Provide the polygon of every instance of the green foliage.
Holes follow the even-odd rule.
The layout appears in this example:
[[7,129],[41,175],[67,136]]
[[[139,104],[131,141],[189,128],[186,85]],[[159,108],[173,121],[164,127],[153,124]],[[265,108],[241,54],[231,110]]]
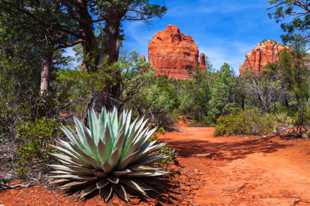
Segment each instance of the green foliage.
[[98,116],[94,111],[89,111],[88,118],[88,127],[83,124],[80,120],[74,117],[75,129],[63,127],[67,140],[59,140],[58,145],[53,147],[58,151],[52,154],[59,162],[55,165],[50,165],[53,169],[50,178],[54,184],[58,185],[62,190],[78,192],[81,198],[85,198],[97,191],[105,201],[108,201],[116,194],[125,201],[129,200],[128,194],[137,194],[142,197],[146,197],[150,191],[156,186],[165,187],[160,180],[170,173],[156,166],[156,162],[166,159],[158,151],[165,145],[156,141],[150,141],[156,129],[150,129],[147,125],[148,120],[143,118],[138,118],[132,121],[132,112],[124,111],[119,115],[115,107],[112,112],[107,112],[104,108]]
[[34,122],[30,121],[21,123],[17,125],[17,138],[18,142],[17,155],[18,158],[17,163],[17,172],[19,176],[25,177],[30,172],[32,168],[39,165],[44,167],[44,165],[49,159],[49,153],[50,149],[48,145],[53,142],[55,137],[59,137],[61,135],[59,129],[58,130],[59,124],[55,120],[51,119],[47,119],[43,118],[44,119],[39,119]]
[[135,73],[125,83],[124,96],[130,100],[125,103],[129,108],[133,108],[140,115],[144,114],[152,119],[155,124],[161,127],[169,128],[174,121],[177,115],[182,115],[192,120],[196,124],[214,124],[219,115],[237,112],[241,109],[239,86],[238,78],[234,76],[230,67],[226,63],[220,71],[216,72],[210,72],[197,70],[194,74],[192,79],[180,81],[175,80],[164,77],[155,77],[152,71],[144,73]]
[[238,110],[238,105],[234,89],[237,85],[237,81],[235,75],[234,77],[232,69],[228,64],[224,64],[221,68],[221,70],[215,73],[212,78],[211,82],[210,91],[210,101],[208,102],[209,108],[208,115],[208,119],[210,123],[215,123],[218,117],[228,112],[230,112],[230,110]]
[[306,114],[306,107],[309,100],[310,94],[309,80],[310,78],[310,72],[305,63],[305,57],[306,55],[304,51],[300,51],[298,48],[290,52],[286,51],[280,54],[279,68],[281,73],[280,77],[285,84],[286,88],[291,91],[294,96],[295,102],[296,100],[295,106],[297,114],[297,118],[295,124],[299,127],[304,127],[306,119],[305,112]]
[[[167,144],[166,144],[159,150],[159,154],[160,154],[167,157],[159,162],[163,164],[171,163],[175,163],[177,154],[176,150]],[[165,133],[165,129],[163,128],[159,128],[156,133],[151,140],[152,141],[157,140],[158,142],[158,136],[156,135],[161,135]]]
[[179,105],[177,109],[178,113],[185,115],[189,118],[193,119],[196,122],[204,122],[206,116],[208,111],[208,106],[207,102],[209,101],[209,86],[210,82],[208,78],[208,73],[205,71],[201,71],[197,68],[197,72],[194,74],[193,79],[187,80],[179,84],[177,88],[177,98]]
[[263,114],[255,109],[248,109],[236,114],[231,114],[224,116],[220,117],[217,122],[215,133],[216,136],[231,135],[258,135],[267,134],[273,132],[275,120],[272,116],[273,115]]
[[177,99],[177,92],[176,87],[177,81],[171,80],[164,77],[155,77],[154,73],[150,69],[150,71],[142,73],[135,75],[126,81],[126,86],[124,89],[123,98],[126,102],[126,107],[131,108],[139,115],[144,115],[151,119],[154,124],[160,127],[169,128],[174,121],[174,111],[177,107],[178,102]]
[[105,86],[105,82],[107,81],[107,74],[101,70],[94,72],[87,72],[72,70],[60,70],[57,74],[56,81],[54,85],[56,93],[57,104],[60,110],[74,113],[81,115],[85,112],[85,108],[89,102],[94,92],[102,91]]
[[310,6],[308,0],[268,0],[272,7],[269,16],[277,21],[277,23],[281,23],[281,27],[286,34],[282,36],[283,40],[287,42],[288,41],[294,41],[298,38],[302,37],[303,41],[309,42],[310,40],[309,32],[310,20],[309,12]]

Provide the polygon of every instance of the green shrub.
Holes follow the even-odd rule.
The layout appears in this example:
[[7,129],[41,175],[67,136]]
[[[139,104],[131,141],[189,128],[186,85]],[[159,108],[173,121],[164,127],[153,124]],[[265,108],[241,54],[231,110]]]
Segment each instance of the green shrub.
[[275,123],[276,121],[272,115],[267,114],[263,114],[255,109],[248,109],[241,112],[237,114],[231,114],[224,116],[220,117],[217,122],[215,133],[216,136],[231,135],[258,135],[267,134],[273,132]]
[[174,163],[176,160],[176,153],[175,149],[174,149],[168,145],[166,145],[162,147],[159,152],[160,154],[165,156],[166,158],[161,161],[161,163],[165,164],[170,163]]
[[[130,80],[127,80],[127,85],[123,92],[124,99],[128,99],[126,103],[126,107],[132,109],[136,115],[144,116],[148,117],[153,124],[159,127],[163,127],[164,129],[168,129],[172,126],[175,121],[175,111],[178,106],[176,87],[177,81],[173,80],[163,77],[155,77],[154,73],[149,72],[135,76],[135,77]],[[139,83],[139,86],[136,84]]]
[[[166,157],[166,158],[161,161],[162,164],[174,163],[176,161],[176,157],[177,155],[176,150],[167,144],[166,144],[159,150],[159,154],[160,154]],[[163,128],[160,128],[156,131],[158,132],[154,135],[153,136],[150,141],[158,141],[158,134],[160,135],[166,132],[165,131]]]
[[49,156],[48,154],[50,150],[48,146],[54,139],[55,137],[60,136],[59,125],[54,119],[47,119],[39,119],[33,122],[31,121],[23,122],[17,125],[16,132],[17,130],[17,138],[18,142],[17,153],[17,166],[16,170],[19,176],[25,177],[31,170],[31,168],[36,166],[39,164],[41,165],[49,160]]
[[53,86],[56,92],[55,97],[57,103],[57,107],[58,107],[60,111],[64,111],[76,114],[80,116],[84,114],[86,106],[90,101],[92,97],[93,92],[101,91],[106,87],[106,83],[109,79],[107,73],[101,69],[95,72],[87,72],[72,70],[61,70],[57,72],[55,84]]

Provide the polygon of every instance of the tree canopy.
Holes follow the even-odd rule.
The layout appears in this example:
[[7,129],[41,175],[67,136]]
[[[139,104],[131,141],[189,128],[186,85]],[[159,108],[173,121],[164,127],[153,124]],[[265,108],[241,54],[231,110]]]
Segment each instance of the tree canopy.
[[282,36],[283,40],[287,42],[293,40],[297,38],[302,39],[306,42],[310,42],[310,31],[309,33],[310,25],[310,0],[268,0],[271,5],[269,16],[275,19],[277,23],[281,23],[281,28],[287,33]]

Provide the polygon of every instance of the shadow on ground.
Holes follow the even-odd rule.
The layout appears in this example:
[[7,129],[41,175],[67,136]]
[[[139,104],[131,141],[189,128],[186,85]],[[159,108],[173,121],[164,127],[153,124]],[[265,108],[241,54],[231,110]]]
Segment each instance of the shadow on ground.
[[176,149],[179,157],[190,157],[192,156],[208,158],[218,160],[226,160],[230,161],[238,159],[244,158],[248,155],[254,153],[272,153],[284,148],[285,148],[291,145],[287,144],[276,142],[269,138],[261,138],[259,139],[249,140],[234,142],[223,142],[217,143],[208,141],[192,140],[187,141],[179,140],[171,140],[165,141],[171,146]]

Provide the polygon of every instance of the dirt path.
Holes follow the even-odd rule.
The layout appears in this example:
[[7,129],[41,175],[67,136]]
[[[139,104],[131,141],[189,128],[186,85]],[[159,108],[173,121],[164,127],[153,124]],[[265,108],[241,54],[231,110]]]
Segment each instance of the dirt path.
[[[180,192],[178,199],[179,203],[173,205],[200,206],[310,206],[310,141],[302,140],[297,140],[285,141],[276,138],[272,139],[249,137],[213,137],[214,128],[197,128],[181,127],[179,132],[173,132],[167,133],[160,138],[167,142],[177,150],[180,167],[175,167],[182,172],[178,179],[182,183]],[[42,186],[38,185],[27,189],[17,190],[11,190],[0,193],[0,206],[105,206],[101,198],[97,197],[81,203],[72,197],[66,197],[62,193],[55,191],[51,191]],[[134,205],[149,205],[147,204],[137,203]],[[124,205],[113,203],[109,205]]]
[[213,137],[213,128],[194,128],[182,127],[179,132],[168,133],[161,138],[178,150],[178,160],[181,166],[193,173],[200,175],[200,186],[194,196],[193,205],[210,206],[304,206],[310,206],[310,141],[298,140],[285,141],[278,139],[272,139],[249,137]]

